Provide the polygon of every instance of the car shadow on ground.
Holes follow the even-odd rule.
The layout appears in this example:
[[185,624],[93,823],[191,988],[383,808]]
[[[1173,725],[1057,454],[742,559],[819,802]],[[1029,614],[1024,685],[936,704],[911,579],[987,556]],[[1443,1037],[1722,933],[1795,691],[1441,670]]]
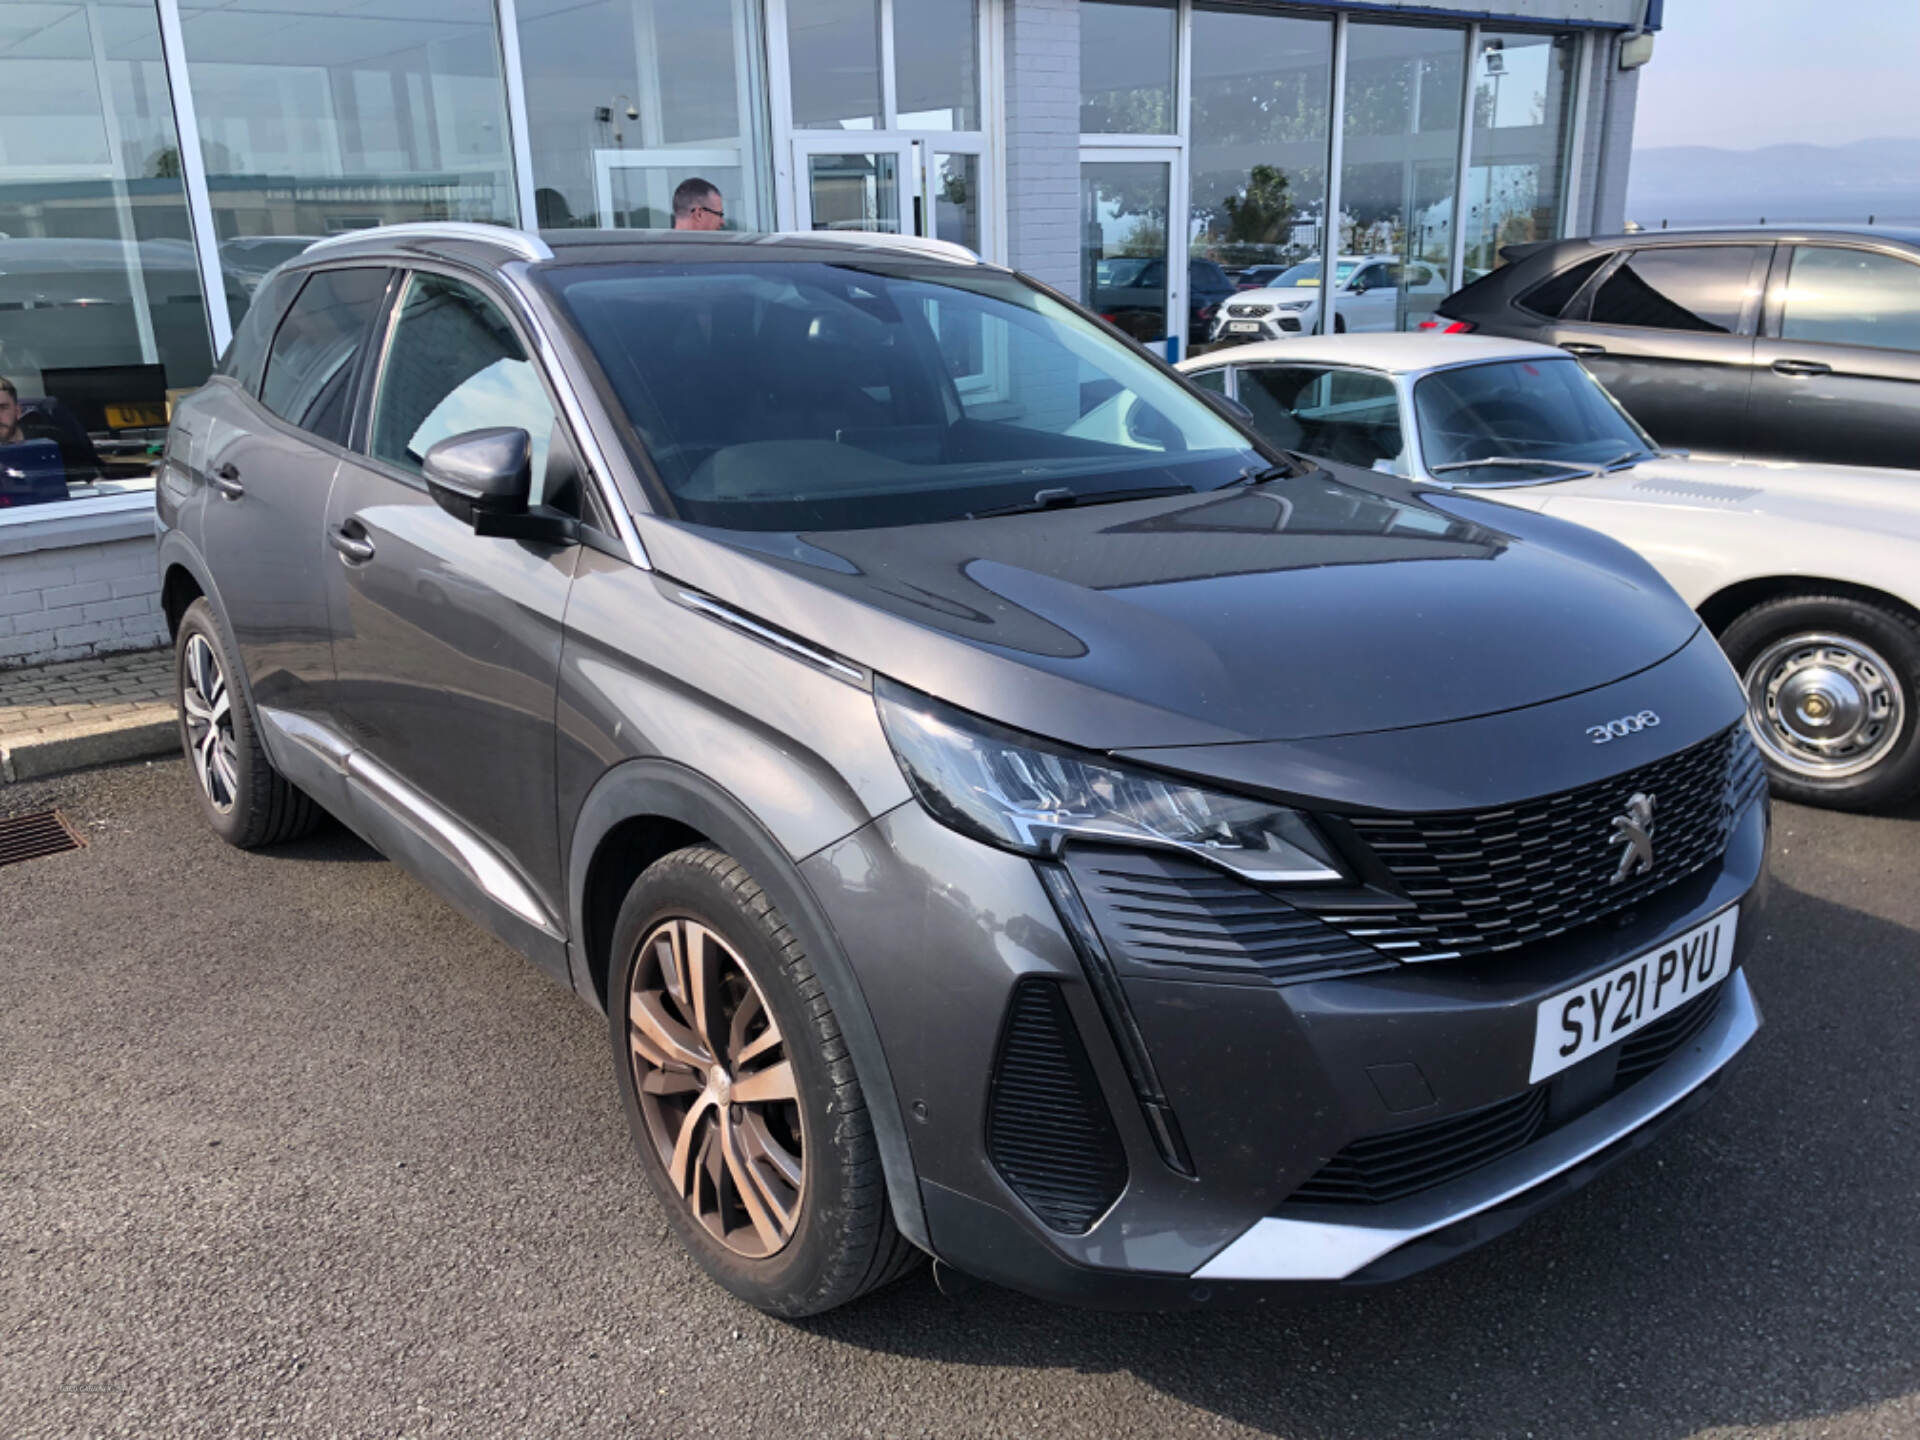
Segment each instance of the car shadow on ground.
[[1404,1433],[1413,1414],[1441,1435],[1584,1435],[1601,1431],[1667,1440],[1711,1427],[1771,1424],[1830,1416],[1920,1390],[1920,1116],[1920,1050],[1912,1043],[1920,1007],[1920,935],[1902,926],[1778,885],[1750,971],[1767,1024],[1709,1105],[1566,1203],[1475,1254],[1395,1288],[1286,1301],[1262,1310],[1142,1315],[1066,1311],[995,1289],[945,1301],[923,1275],[857,1307],[809,1323],[820,1334],[872,1350],[960,1365],[1050,1364],[1079,1372],[1127,1371],[1182,1403],[1278,1436],[1321,1437]]

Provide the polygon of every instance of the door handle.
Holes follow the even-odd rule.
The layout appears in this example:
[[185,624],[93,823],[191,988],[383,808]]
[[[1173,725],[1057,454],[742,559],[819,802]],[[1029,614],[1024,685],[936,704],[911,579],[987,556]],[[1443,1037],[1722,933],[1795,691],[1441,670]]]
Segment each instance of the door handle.
[[1793,359],[1781,359],[1773,362],[1771,368],[1775,373],[1791,376],[1810,376],[1831,374],[1832,366],[1822,362]]
[[1560,347],[1565,351],[1576,356],[1599,356],[1607,353],[1605,347],[1601,345],[1587,342],[1563,342]]
[[370,540],[350,534],[343,529],[329,532],[329,540],[334,549],[349,563],[358,564],[372,559],[375,553],[375,546]]
[[236,500],[245,495],[245,488],[239,479],[239,472],[233,464],[229,462],[221,465],[214,470],[210,478],[214,487],[227,499]]

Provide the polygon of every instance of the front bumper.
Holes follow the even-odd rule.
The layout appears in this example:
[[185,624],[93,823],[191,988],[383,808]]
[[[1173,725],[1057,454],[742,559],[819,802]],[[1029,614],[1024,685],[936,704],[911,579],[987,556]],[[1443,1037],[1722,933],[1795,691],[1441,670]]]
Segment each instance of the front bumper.
[[[1210,338],[1214,343],[1253,343],[1299,335],[1312,328],[1314,310],[1279,312],[1256,317],[1233,316],[1230,301],[1227,310],[1216,319]],[[1255,330],[1234,329],[1238,325],[1257,325]]]

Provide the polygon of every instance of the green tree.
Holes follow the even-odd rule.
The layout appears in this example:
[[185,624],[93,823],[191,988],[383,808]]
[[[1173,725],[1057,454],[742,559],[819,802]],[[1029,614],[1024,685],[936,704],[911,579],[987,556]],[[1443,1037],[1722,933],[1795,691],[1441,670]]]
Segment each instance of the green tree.
[[1226,222],[1222,238],[1228,243],[1281,244],[1289,238],[1295,215],[1288,178],[1278,167],[1268,164],[1257,164],[1252,167],[1246,188],[1241,194],[1225,196],[1221,203]]

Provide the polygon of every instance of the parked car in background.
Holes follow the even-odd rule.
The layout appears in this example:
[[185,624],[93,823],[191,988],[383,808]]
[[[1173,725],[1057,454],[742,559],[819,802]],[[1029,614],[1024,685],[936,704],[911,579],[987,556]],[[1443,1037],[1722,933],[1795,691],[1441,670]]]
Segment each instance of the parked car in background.
[[1920,792],[1920,492],[1911,476],[1894,471],[1780,462],[1720,461],[1665,452],[1565,352],[1531,343],[1476,336],[1406,337],[1319,337],[1209,355],[1182,366],[1197,383],[1238,399],[1267,438],[1280,447],[1464,489],[1591,526],[1635,548],[1659,569],[1718,637],[1743,682],[1750,727],[1768,761],[1776,792],[1801,802],[1857,809],[1888,806]]
[[[1168,265],[1164,258],[1119,256],[1095,261],[1094,282],[1088,307],[1132,337],[1144,341],[1158,341],[1166,335]],[[1195,258],[1188,261],[1188,336],[1198,342],[1208,335],[1220,303],[1233,294],[1233,284],[1214,261]]]
[[1764,932],[1765,788],[1734,680],[1693,616],[1640,557],[1583,527],[1349,468],[1291,460],[1079,308],[943,242],[871,235],[509,230],[448,224],[363,232],[317,244],[264,281],[215,378],[177,406],[159,492],[159,559],[196,805],[217,834],[242,848],[293,837],[324,807],[604,1013],[620,1103],[662,1219],[720,1284],[773,1313],[812,1314],[886,1283],[927,1251],[961,1271],[1053,1298],[1187,1305],[1293,1282],[1388,1281],[1454,1255],[1566,1195],[1700,1100],[1760,1025],[1743,963]]
[[1270,284],[1291,266],[1284,264],[1260,264],[1247,267],[1232,276],[1236,292],[1262,288]]
[[1510,263],[1443,300],[1429,329],[1505,336],[1551,344],[1575,354],[1661,445],[1725,456],[1920,469],[1920,231],[1771,228],[1633,234],[1507,247]]
[[[1436,298],[1444,293],[1446,281],[1439,268],[1420,262],[1404,262],[1392,255],[1339,256],[1335,271],[1334,332],[1396,330],[1401,326],[1403,300],[1416,295]],[[1210,338],[1217,342],[1250,342],[1312,332],[1318,322],[1320,306],[1321,262],[1313,259],[1288,268],[1264,288],[1236,293],[1217,313]]]

